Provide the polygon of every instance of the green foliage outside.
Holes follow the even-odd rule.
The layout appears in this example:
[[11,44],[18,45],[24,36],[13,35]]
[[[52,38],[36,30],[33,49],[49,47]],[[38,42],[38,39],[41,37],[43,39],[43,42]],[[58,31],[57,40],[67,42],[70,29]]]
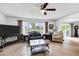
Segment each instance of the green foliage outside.
[[[43,25],[41,23],[29,23],[29,24],[27,24],[28,26],[26,26],[26,32],[30,32],[30,31],[37,31],[41,33],[43,33]],[[36,25],[36,24],[38,24]],[[30,26],[29,26],[30,25]]]
[[62,33],[63,32],[69,30],[70,28],[70,24],[62,23],[61,28]]

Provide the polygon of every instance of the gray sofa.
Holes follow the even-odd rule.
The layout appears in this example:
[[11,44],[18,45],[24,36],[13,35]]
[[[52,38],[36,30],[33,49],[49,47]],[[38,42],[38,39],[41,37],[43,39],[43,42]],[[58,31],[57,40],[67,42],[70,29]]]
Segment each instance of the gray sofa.
[[36,31],[31,31],[33,32],[29,32],[27,37],[28,39],[28,43],[29,41],[30,40],[39,39],[43,39],[43,36],[41,35],[42,34]]

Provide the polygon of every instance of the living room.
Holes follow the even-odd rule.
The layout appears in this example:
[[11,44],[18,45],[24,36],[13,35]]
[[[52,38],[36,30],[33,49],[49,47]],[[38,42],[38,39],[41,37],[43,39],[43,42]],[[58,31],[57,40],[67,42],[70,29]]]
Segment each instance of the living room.
[[[6,34],[8,32],[4,30],[8,30],[7,29],[7,26],[9,26],[8,34],[9,32],[10,34],[11,35],[4,34],[0,34],[1,38],[0,39],[0,47],[1,45],[0,49],[1,49],[0,55],[3,56],[32,56],[30,55],[35,56],[78,56],[79,54],[78,46],[79,44],[79,33],[78,26],[79,22],[78,18],[79,12],[78,13],[79,7],[79,3],[65,3],[67,4],[63,3],[0,3],[0,26],[6,25],[3,27],[5,28],[1,27],[2,28],[3,28],[0,32],[3,30],[5,31]],[[15,26],[17,30],[12,30],[13,26]],[[32,50],[33,52],[35,54],[32,54]],[[9,42],[9,43],[6,42],[10,41]],[[47,7],[44,7],[45,6]],[[4,40],[1,40],[2,39]],[[45,51],[42,51],[43,50]]]

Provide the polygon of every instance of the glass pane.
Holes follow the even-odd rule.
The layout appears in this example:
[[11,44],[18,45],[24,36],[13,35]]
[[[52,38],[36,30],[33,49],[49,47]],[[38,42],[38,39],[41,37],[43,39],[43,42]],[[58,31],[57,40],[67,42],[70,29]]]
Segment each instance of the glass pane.
[[37,31],[41,33],[43,33],[44,25],[43,23],[27,23],[25,27],[27,33],[28,32],[33,31]]

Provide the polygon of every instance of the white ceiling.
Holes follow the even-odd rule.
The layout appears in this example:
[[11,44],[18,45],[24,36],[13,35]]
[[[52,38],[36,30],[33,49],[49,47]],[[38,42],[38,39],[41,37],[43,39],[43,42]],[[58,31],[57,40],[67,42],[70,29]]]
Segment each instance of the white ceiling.
[[51,11],[47,12],[47,15],[46,16],[44,15],[40,12],[41,10],[40,9],[40,5],[43,3],[0,3],[0,12],[7,16],[19,17],[26,18],[39,19],[51,19],[55,20],[68,15],[71,15],[79,11],[79,3],[48,3],[50,4],[46,7],[49,8],[56,8],[56,11]]

